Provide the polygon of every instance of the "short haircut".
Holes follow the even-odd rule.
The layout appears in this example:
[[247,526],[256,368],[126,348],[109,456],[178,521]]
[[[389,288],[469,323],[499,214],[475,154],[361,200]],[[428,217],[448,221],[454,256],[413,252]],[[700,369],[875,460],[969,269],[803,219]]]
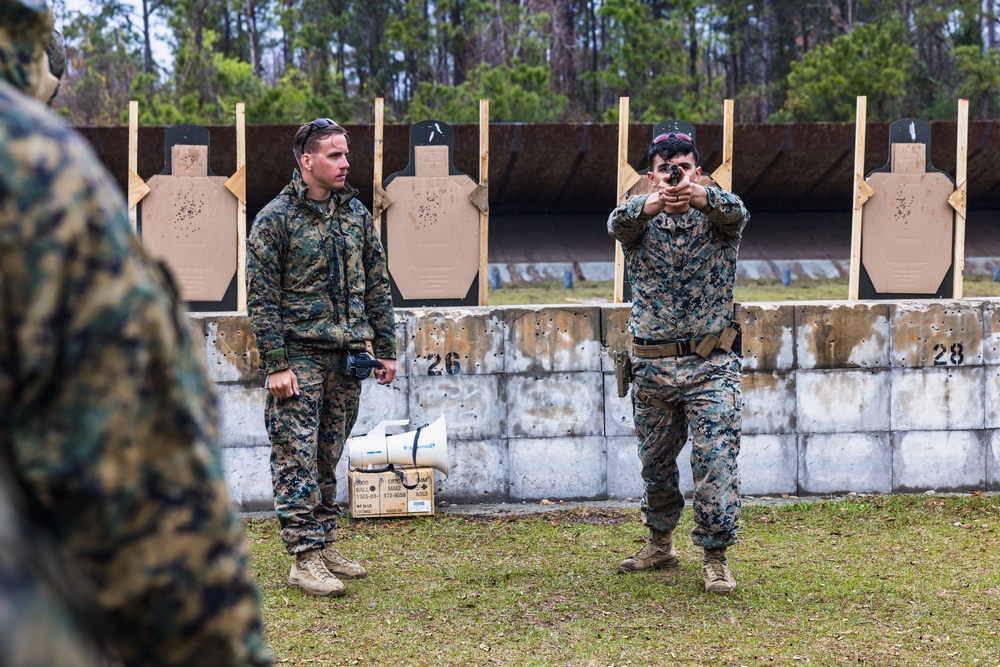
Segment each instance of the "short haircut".
[[301,164],[301,158],[304,153],[311,153],[316,151],[319,145],[325,138],[335,135],[343,135],[346,139],[350,138],[345,128],[330,119],[320,118],[300,126],[294,135],[292,150],[297,164]]
[[695,162],[696,167],[699,162],[699,152],[693,140],[682,138],[674,133],[667,133],[666,138],[662,135],[657,138],[661,141],[654,141],[650,146],[647,153],[647,161],[650,168],[652,168],[653,160],[656,156],[660,156],[663,160],[667,162],[676,157],[685,155],[692,154]]

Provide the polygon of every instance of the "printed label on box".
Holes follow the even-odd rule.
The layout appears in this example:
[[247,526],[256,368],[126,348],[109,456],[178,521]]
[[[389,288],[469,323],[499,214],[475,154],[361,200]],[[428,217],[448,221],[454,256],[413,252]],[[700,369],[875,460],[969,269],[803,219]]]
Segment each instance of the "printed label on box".
[[434,472],[432,468],[399,466],[395,469],[404,474],[406,486],[396,471],[378,472],[366,472],[362,470],[350,471],[348,476],[349,484],[349,508],[353,517],[403,516],[411,514],[434,514]]
[[411,513],[421,513],[430,512],[432,507],[428,500],[410,500],[408,503],[408,511]]

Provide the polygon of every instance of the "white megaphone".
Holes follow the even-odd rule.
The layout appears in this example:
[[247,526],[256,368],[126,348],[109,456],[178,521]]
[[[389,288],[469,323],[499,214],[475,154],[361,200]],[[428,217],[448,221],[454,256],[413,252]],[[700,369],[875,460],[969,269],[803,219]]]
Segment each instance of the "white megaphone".
[[387,436],[385,432],[386,427],[407,425],[410,420],[394,420],[382,421],[367,434],[347,441],[348,456],[350,465],[356,468],[373,465],[399,464],[431,467],[441,471],[447,478],[448,472],[446,423],[444,414],[434,422],[416,430]]

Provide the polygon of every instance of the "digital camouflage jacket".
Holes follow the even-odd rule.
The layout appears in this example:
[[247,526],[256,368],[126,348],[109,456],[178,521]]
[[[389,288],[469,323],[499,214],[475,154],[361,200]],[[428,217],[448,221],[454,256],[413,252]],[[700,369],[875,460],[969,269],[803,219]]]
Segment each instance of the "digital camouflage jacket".
[[698,338],[719,332],[729,325],[732,317],[733,289],[741,234],[750,216],[739,197],[716,187],[707,187],[708,203],[701,211],[692,207],[682,214],[672,215],[662,212],[652,217],[642,212],[648,194],[631,197],[612,211],[607,223],[609,234],[622,244],[632,296],[632,306],[628,329],[633,336],[658,341]]
[[[64,125],[54,113],[1,80],[0,75],[0,454],[34,509],[31,523],[49,536],[88,583],[89,600],[104,618],[110,644],[126,666],[245,667],[269,664],[255,590],[246,570],[246,549],[239,519],[231,509],[221,462],[216,404],[193,331],[163,270],[148,257],[131,230],[123,197],[84,139]],[[35,644],[55,639],[33,634]]]
[[289,368],[288,358],[315,350],[364,349],[366,341],[371,341],[376,358],[391,359],[396,357],[395,324],[384,251],[375,229],[372,216],[356,197],[356,190],[347,184],[343,190],[333,193],[327,212],[306,196],[308,188],[296,169],[291,182],[257,215],[248,238],[247,269],[248,315],[265,370],[271,373]]
[[53,27],[53,17],[51,11],[31,4],[26,4],[21,0],[0,0],[0,26],[4,26],[0,33],[0,77],[27,94],[33,94],[37,76],[37,62],[42,53]]

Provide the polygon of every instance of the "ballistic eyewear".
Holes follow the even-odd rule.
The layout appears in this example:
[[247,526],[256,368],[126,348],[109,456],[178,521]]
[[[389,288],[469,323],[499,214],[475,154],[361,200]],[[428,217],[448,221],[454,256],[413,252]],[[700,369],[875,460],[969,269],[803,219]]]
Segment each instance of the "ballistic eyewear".
[[302,147],[305,148],[314,129],[321,129],[332,126],[339,127],[338,123],[328,118],[318,118],[309,122],[309,128],[305,134],[302,143]]
[[694,141],[693,138],[687,134],[678,132],[669,132],[658,135],[651,143],[656,144],[671,138],[675,138],[692,143],[693,145]]

